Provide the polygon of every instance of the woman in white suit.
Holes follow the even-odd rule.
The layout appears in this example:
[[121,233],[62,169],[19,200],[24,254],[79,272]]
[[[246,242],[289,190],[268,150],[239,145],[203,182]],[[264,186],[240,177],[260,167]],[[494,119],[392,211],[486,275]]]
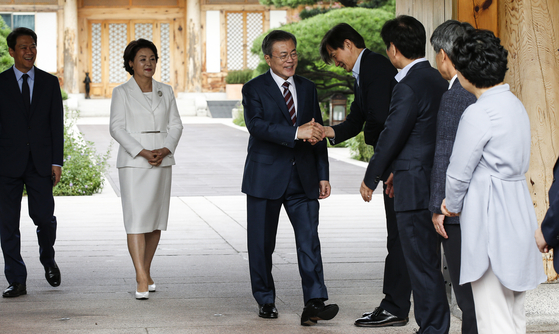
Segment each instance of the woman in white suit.
[[458,77],[463,87],[477,97],[477,101],[465,110],[459,124],[446,178],[446,197],[440,209],[448,216],[456,216],[459,212],[462,233],[460,285],[471,282],[479,334],[502,334],[527,333],[524,307],[525,291],[535,288],[546,279],[541,258],[532,237],[537,227],[536,216],[525,178],[529,166],[531,139],[529,118],[521,101],[512,94],[508,84],[503,83],[507,67],[507,50],[500,45],[500,40],[490,31],[476,30],[457,40],[454,46],[451,59],[458,72]]
[[151,42],[143,39],[138,39],[127,46],[124,53],[124,68],[133,76],[125,83],[113,89],[110,118],[110,134],[120,144],[117,160],[125,229],[129,251],[135,268],[137,285],[135,296],[139,299],[148,299],[150,291],[154,292],[156,288],[150,273],[150,266],[160,239],[161,231],[166,230],[169,210],[172,170],[171,166],[175,164],[173,154],[180,138],[183,128],[176,104],[172,88],[168,85],[156,81],[152,78],[155,72],[158,58],[156,46]]

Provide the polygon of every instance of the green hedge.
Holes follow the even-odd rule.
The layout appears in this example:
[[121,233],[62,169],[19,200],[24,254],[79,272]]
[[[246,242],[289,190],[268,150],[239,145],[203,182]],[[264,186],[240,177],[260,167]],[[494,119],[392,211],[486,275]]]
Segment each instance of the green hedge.
[[103,189],[104,174],[108,167],[107,161],[110,155],[112,144],[105,154],[98,154],[92,142],[85,141],[81,133],[72,133],[79,113],[67,111],[64,132],[64,162],[61,179],[57,186],[52,189],[55,196],[64,196],[91,195],[99,192]]

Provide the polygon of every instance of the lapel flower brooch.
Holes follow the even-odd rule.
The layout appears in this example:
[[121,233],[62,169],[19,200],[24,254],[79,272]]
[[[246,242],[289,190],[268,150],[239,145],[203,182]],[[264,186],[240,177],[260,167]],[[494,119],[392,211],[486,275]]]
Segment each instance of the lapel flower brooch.
[[161,91],[158,91],[157,93],[160,98],[162,95],[163,95]]

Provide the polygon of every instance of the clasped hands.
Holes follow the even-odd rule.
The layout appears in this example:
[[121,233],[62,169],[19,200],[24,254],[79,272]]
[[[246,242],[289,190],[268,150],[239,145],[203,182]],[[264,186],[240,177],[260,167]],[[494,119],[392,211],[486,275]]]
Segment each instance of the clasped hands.
[[139,154],[141,156],[147,160],[150,165],[155,166],[159,166],[164,158],[169,154],[170,154],[170,150],[168,148],[164,147],[160,149],[150,150],[143,149]]
[[304,141],[307,141],[313,145],[321,141],[325,138],[325,131],[324,127],[313,119],[309,122],[298,127],[297,138]]

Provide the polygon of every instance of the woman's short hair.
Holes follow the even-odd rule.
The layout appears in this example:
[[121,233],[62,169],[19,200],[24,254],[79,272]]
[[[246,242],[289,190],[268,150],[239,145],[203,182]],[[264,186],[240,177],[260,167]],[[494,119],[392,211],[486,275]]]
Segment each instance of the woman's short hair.
[[17,42],[17,38],[21,36],[28,36],[32,37],[36,45],[37,43],[37,37],[36,33],[32,30],[28,28],[23,27],[19,27],[10,32],[6,39],[7,44],[10,49],[15,50],[15,49]]
[[273,30],[265,37],[262,43],[262,51],[264,55],[272,56],[272,52],[273,46],[275,42],[292,40],[296,49],[297,45],[297,41],[295,36],[291,33],[286,31],[280,30]]
[[401,15],[393,19],[385,22],[381,31],[381,36],[388,50],[390,43],[393,43],[403,56],[408,59],[416,59],[425,57],[426,35],[425,29],[422,23],[412,16],[405,15]]
[[459,72],[471,83],[478,88],[488,88],[503,82],[507,69],[507,58],[508,52],[500,43],[500,39],[495,36],[493,32],[486,30],[474,30],[457,39],[454,45],[451,60]]
[[366,47],[363,37],[356,31],[353,27],[346,23],[340,23],[329,30],[325,35],[322,40],[320,44],[320,54],[322,59],[326,64],[330,64],[332,60],[328,51],[328,47],[334,50],[340,49],[344,49],[344,41],[347,39],[354,43],[356,47],[361,49]]
[[135,40],[130,42],[125,49],[123,57],[124,61],[124,68],[130,75],[134,75],[134,71],[132,67],[131,67],[129,63],[130,61],[134,62],[135,57],[137,53],[140,49],[147,48],[151,49],[155,55],[156,63],[158,60],[158,55],[156,46],[152,42],[145,39],[139,38],[141,39]]

